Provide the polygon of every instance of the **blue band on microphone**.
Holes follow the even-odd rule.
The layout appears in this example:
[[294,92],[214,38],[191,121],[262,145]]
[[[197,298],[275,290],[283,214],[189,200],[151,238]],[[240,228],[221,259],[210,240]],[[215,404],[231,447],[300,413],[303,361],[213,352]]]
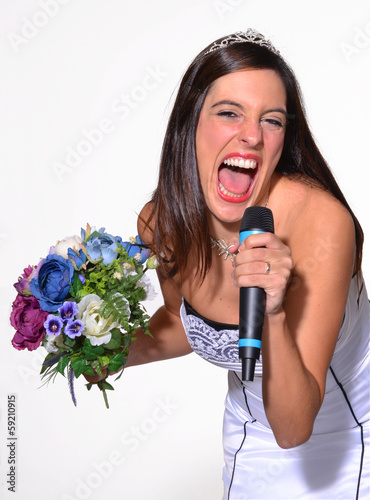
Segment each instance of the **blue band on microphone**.
[[243,339],[239,339],[239,347],[250,347],[261,348],[261,340],[253,339],[241,338]]
[[258,234],[263,233],[266,231],[258,230],[247,230],[245,231],[241,231],[239,235],[239,238],[240,244],[243,240],[244,242],[244,239],[253,234]]

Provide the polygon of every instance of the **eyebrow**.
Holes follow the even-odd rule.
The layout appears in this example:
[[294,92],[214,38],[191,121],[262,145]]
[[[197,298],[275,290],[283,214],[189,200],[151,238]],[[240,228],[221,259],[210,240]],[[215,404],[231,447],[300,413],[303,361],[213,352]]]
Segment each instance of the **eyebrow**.
[[[244,106],[243,106],[239,103],[235,101],[229,100],[221,100],[212,105],[211,108],[212,109],[218,106],[223,105],[231,105],[236,107],[242,110],[245,110]],[[267,110],[262,114],[264,114],[272,112],[278,112],[284,114],[286,118],[288,114],[286,110],[282,108],[272,108]]]

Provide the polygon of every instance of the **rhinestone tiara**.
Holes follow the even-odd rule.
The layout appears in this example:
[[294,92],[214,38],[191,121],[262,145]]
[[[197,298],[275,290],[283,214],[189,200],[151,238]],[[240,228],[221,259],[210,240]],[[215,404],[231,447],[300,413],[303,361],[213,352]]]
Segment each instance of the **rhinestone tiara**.
[[226,37],[218,42],[214,42],[205,54],[205,55],[209,53],[219,49],[236,43],[240,43],[247,42],[261,46],[266,48],[277,55],[280,55],[280,53],[273,45],[270,41],[265,38],[262,34],[251,28],[250,28],[245,32],[239,31]]

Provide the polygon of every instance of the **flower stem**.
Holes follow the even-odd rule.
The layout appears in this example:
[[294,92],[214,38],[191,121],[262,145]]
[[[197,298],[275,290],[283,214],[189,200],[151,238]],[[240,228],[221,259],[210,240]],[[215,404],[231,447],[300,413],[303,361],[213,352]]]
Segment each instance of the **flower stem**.
[[109,409],[108,397],[107,396],[105,388],[102,388],[103,395],[105,403],[107,409]]
[[107,396],[106,390],[104,386],[104,380],[102,380],[97,383],[97,384],[99,388],[102,392],[106,408],[109,409],[108,397]]

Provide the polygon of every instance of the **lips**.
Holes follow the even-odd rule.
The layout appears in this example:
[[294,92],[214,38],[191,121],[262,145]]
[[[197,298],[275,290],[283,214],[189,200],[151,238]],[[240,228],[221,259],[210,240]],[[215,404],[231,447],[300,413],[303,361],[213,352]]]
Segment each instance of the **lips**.
[[259,158],[253,155],[244,156],[232,154],[226,157],[221,164],[218,170],[218,194],[225,201],[233,203],[242,203],[248,199],[253,189],[257,175],[258,169]]

